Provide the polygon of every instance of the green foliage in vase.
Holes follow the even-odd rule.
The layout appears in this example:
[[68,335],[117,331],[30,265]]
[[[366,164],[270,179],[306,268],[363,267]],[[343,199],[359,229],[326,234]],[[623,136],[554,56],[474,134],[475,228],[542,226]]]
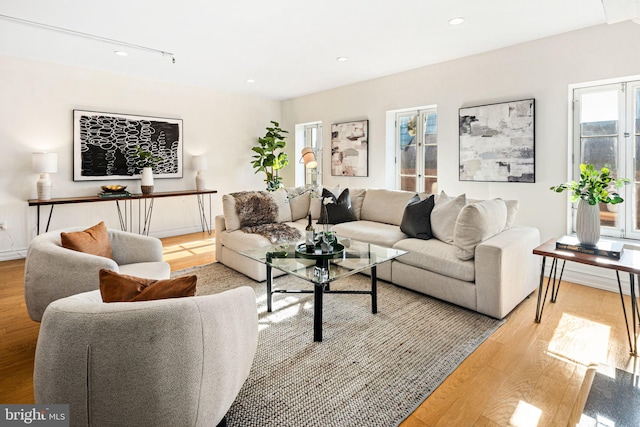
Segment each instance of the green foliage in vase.
[[576,202],[581,199],[586,201],[591,205],[595,205],[599,203],[612,204],[617,204],[623,202],[623,199],[616,190],[631,180],[627,178],[615,178],[610,175],[610,170],[605,166],[600,171],[590,164],[580,164],[580,182],[573,181],[550,187],[550,190],[560,193],[566,190],[571,192],[571,201]]
[[159,156],[155,156],[151,151],[144,149],[138,145],[136,147],[136,164],[138,168],[142,169],[146,167],[154,168],[163,159]]
[[252,165],[255,169],[255,173],[264,172],[266,175],[265,181],[267,191],[275,191],[283,187],[282,178],[278,175],[278,171],[288,165],[287,153],[276,151],[284,149],[286,145],[284,134],[289,132],[281,129],[278,122],[271,121],[272,127],[267,127],[265,136],[258,138],[258,146],[252,147],[252,151],[256,154],[252,158]]

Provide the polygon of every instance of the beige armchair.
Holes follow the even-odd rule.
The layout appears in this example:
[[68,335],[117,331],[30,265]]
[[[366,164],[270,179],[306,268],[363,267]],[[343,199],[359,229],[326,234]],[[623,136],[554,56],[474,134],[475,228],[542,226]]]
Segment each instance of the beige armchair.
[[72,232],[84,230],[88,227],[75,227],[49,232],[35,237],[31,242],[28,249],[25,266],[25,296],[28,312],[32,320],[39,322],[47,306],[54,300],[83,292],[99,289],[99,269],[108,269],[125,274],[154,279],[166,279],[170,277],[170,265],[162,260],[162,245],[159,239],[112,229],[108,230],[113,255],[113,259],[93,255],[64,248],[61,244],[60,235],[61,231]]
[[102,303],[99,291],[88,292],[57,300],[50,304],[43,316],[36,349],[34,372],[35,403],[61,402],[70,404],[70,425],[99,427],[128,426],[144,427],[171,426],[213,427],[220,425],[249,374],[257,347],[258,323],[255,294],[250,287],[241,287],[213,295],[138,302]]

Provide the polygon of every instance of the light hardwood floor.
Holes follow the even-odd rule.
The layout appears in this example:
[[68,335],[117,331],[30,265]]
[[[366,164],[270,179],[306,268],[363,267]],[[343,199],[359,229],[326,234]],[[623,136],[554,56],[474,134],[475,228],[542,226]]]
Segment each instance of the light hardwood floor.
[[[598,363],[600,372],[614,371],[616,367],[634,373],[635,359],[628,354],[628,342],[618,294],[563,282],[556,305],[547,303],[541,324],[534,323],[536,292],[509,315],[505,323],[452,373],[401,426],[405,427],[426,426],[566,426],[589,364]],[[24,260],[0,262],[0,403],[33,403],[32,369],[39,324],[30,320],[27,314],[23,294]],[[174,271],[215,261],[214,238],[203,232],[163,239],[165,257]]]

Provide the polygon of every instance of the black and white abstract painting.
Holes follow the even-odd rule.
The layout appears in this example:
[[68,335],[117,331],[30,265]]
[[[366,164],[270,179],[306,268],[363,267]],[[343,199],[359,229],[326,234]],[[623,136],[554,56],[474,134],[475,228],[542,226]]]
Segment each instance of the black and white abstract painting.
[[351,122],[332,124],[331,133],[331,174],[334,176],[347,176],[364,177],[368,176],[368,120],[360,120]]
[[534,99],[522,100],[479,106],[460,108],[459,113],[459,180],[464,181],[515,182],[535,183],[535,164]]
[[182,138],[182,120],[76,110],[74,112],[74,181],[129,179],[139,179],[142,170],[137,164],[137,147],[150,152],[160,159],[153,169],[154,178],[181,178],[183,173],[182,156],[183,147]]

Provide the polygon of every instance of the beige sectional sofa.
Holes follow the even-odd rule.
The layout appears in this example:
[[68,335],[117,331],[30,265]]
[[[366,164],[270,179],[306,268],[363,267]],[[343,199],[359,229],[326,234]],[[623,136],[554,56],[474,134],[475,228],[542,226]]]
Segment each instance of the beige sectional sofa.
[[[349,189],[351,204],[356,220],[333,225],[333,230],[340,236],[405,250],[407,254],[378,267],[378,278],[499,319],[504,317],[537,287],[539,263],[531,251],[541,242],[538,230],[530,226],[513,225],[518,205],[517,201],[487,200],[471,200],[462,195],[451,197],[443,193],[434,197],[435,205],[430,216],[434,237],[427,240],[410,237],[400,229],[407,204],[415,199],[416,193],[381,189]],[[226,194],[223,198],[224,215],[216,216],[216,256],[220,262],[258,281],[266,280],[266,270],[264,265],[243,256],[240,251],[272,243],[263,236],[241,231],[234,196]],[[303,231],[307,223],[307,215],[310,211],[315,222],[320,217],[322,206],[320,200],[299,189],[283,189],[269,194],[277,206],[277,221]],[[423,201],[430,194],[419,194]]]

